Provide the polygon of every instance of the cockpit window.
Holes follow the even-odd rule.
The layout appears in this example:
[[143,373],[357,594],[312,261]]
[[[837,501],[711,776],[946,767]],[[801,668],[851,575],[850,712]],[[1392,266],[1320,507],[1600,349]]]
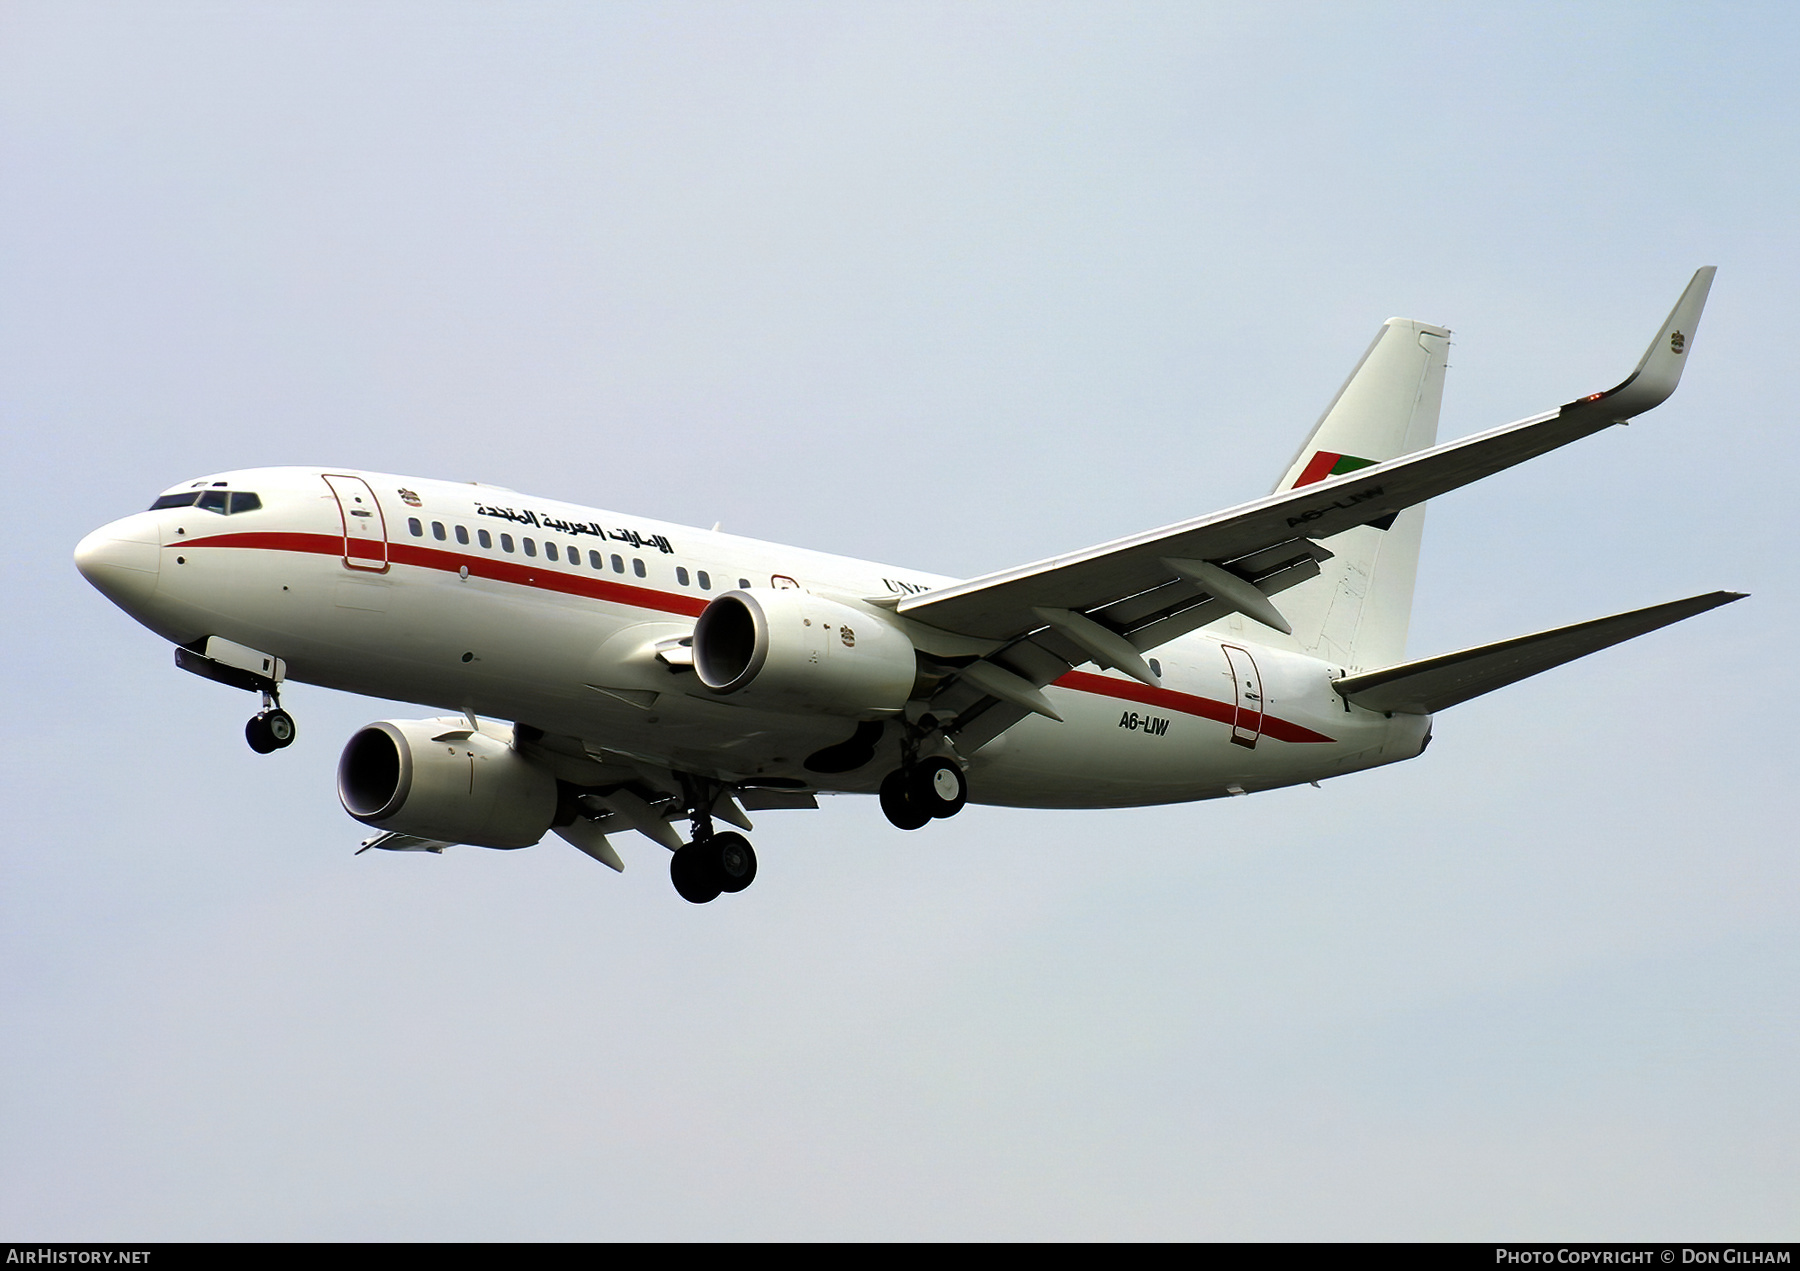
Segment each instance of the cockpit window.
[[220,489],[186,491],[162,496],[156,499],[149,510],[196,506],[202,509],[225,515],[258,510],[262,506],[259,496],[252,492],[233,492]]

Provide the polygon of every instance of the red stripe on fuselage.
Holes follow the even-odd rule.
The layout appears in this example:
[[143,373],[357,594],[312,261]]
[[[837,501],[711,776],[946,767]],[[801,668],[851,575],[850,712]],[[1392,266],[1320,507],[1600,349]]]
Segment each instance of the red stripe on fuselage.
[[[457,573],[466,566],[470,576],[697,618],[708,602],[698,597],[680,595],[561,569],[547,562],[542,566],[390,540],[387,559],[392,563]],[[345,539],[336,535],[283,532],[254,532],[218,535],[185,543],[187,547],[224,547],[298,552],[343,558]]]
[[[466,566],[471,576],[696,618],[709,602],[698,597],[673,594],[581,574],[391,540],[388,547],[390,562],[456,573]],[[1232,725],[1238,718],[1234,706],[1197,696],[1079,671],[1071,671],[1054,682],[1054,686],[1166,709]],[[193,539],[181,545],[189,548],[212,547],[288,551],[342,558],[345,540],[339,535],[287,532],[244,532]],[[1335,739],[1264,714],[1261,734],[1284,742],[1329,743]]]
[[[1230,725],[1239,721],[1247,728],[1254,728],[1254,712],[1246,712],[1241,722],[1235,706],[1194,695],[1081,671],[1070,671],[1053,682],[1053,686],[1091,693],[1201,717]],[[1335,739],[1295,724],[1264,714],[1262,718],[1261,734],[1281,741],[1303,743],[1332,743]]]
[[345,540],[341,535],[328,535],[311,533],[266,531],[223,534],[165,544],[166,547],[226,547],[298,552],[342,557]]
[[466,565],[472,576],[637,607],[696,617],[707,607],[707,599],[664,592],[585,574],[559,570],[549,565],[541,567],[400,542],[390,542],[389,553],[391,562],[456,572]]

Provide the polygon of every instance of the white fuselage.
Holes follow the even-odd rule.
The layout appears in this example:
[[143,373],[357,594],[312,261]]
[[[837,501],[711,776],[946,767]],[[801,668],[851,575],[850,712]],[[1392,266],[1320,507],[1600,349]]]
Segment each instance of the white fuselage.
[[[895,616],[892,598],[945,586],[953,579],[473,485],[342,470],[273,468],[218,474],[179,488],[254,492],[260,507],[224,512],[191,505],[135,514],[98,530],[80,546],[83,569],[109,597],[158,634],[183,645],[216,636],[284,659],[288,679],[523,723],[666,768],[731,780],[786,778],[823,790],[872,791],[899,760],[896,741],[874,761],[842,775],[808,771],[806,757],[849,738],[855,719],[762,711],[713,693],[656,652],[689,634],[708,601],[739,587],[801,587],[902,629],[923,652],[954,656],[992,649]],[[1044,689],[1064,722],[1030,716],[964,758],[972,802],[1035,807],[1113,807],[1188,801],[1306,782],[1416,756],[1429,735],[1429,716],[1387,715],[1348,705],[1331,687],[1341,668],[1242,636],[1256,625],[1234,618],[1156,648],[1162,688],[1086,666]]]

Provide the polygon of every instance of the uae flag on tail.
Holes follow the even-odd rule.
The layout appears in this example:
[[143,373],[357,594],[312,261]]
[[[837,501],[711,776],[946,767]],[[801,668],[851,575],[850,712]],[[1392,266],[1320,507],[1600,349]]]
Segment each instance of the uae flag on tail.
[[[1295,489],[1373,465],[1376,461],[1355,456],[1330,452],[1322,450],[1314,453],[1294,485]],[[1397,513],[1391,513],[1368,523],[1375,528],[1385,531],[1392,526]]]

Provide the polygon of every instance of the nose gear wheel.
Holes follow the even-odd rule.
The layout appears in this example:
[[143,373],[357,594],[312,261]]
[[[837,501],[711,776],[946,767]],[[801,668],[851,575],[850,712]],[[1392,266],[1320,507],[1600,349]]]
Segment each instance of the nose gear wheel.
[[267,754],[292,744],[295,739],[297,730],[292,716],[285,710],[274,708],[259,713],[248,721],[245,728],[246,739],[251,748],[259,754]]

